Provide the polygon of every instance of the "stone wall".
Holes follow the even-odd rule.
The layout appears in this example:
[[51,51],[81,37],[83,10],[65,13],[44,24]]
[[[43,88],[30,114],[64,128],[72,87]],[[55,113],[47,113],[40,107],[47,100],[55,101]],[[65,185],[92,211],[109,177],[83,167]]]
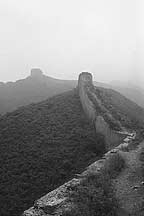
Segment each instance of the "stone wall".
[[120,158],[122,158],[122,151],[128,151],[128,147],[131,142],[135,137],[134,133],[129,134],[127,133],[128,142],[124,142],[112,150],[106,153],[103,157],[103,158],[95,162],[86,168],[84,172],[79,175],[77,173],[77,177],[71,180],[58,188],[39,199],[35,201],[33,207],[32,207],[24,212],[23,215],[24,216],[63,216],[63,214],[67,209],[69,210],[73,207],[73,203],[69,202],[69,199],[70,191],[75,187],[82,183],[88,176],[92,174],[96,174],[100,173],[104,175],[107,173],[112,174],[117,168],[118,165],[119,167],[118,160]]
[[[84,72],[79,75],[78,87],[79,91],[79,95],[82,106],[85,113],[90,120],[94,122],[96,133],[100,133],[100,134],[104,135],[107,149],[108,150],[120,144],[125,137],[126,136],[125,133],[113,130],[109,125],[104,119],[103,116],[100,116],[94,103],[95,101],[101,111],[106,113],[112,120],[114,120],[113,116],[111,114],[102,104],[100,100],[97,96],[92,90],[94,90],[94,88],[92,80],[92,76],[91,74],[87,72]],[[91,96],[91,100],[90,97],[88,95],[88,92]],[[122,129],[120,122],[119,123],[119,124]]]
[[[87,91],[87,87],[93,87],[92,80],[92,75],[89,73],[81,73],[79,77],[78,87],[80,100],[84,111],[90,120],[94,122],[97,134],[98,132],[104,135],[107,146],[107,149],[112,149],[106,153],[101,160],[95,162],[86,168],[84,172],[76,175],[76,178],[74,178],[68,182],[51,192],[34,202],[34,205],[23,213],[23,216],[59,216],[63,216],[64,210],[72,208],[72,204],[69,200],[69,194],[73,187],[77,186],[83,182],[91,173],[93,174],[102,173],[104,176],[108,171],[109,173],[113,172],[118,164],[116,162],[117,158],[121,157],[121,151],[127,151],[129,143],[134,138],[134,134],[130,134],[126,132],[121,132],[112,130],[109,125],[104,119],[100,114],[99,116],[92,100],[88,96]],[[94,98],[95,101],[97,99],[96,94]],[[113,146],[118,146],[113,149]],[[122,143],[119,145],[117,144]],[[101,102],[97,101],[99,103]],[[127,136],[127,142],[126,138]]]
[[111,129],[107,122],[106,122],[102,116],[98,116],[96,119],[95,125],[96,131],[96,132],[104,135],[106,144],[106,149],[108,149],[108,150],[116,146],[121,143],[126,136],[126,134],[124,133],[120,133],[119,131],[115,131]]

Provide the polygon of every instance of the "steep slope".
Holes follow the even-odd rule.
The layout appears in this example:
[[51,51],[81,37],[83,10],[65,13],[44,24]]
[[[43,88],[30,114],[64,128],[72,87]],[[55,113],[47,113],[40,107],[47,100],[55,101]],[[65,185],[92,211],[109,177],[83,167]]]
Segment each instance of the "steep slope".
[[119,92],[136,103],[140,106],[144,108],[144,89],[140,88],[142,87],[132,85],[131,83],[123,83],[118,81],[115,81],[111,82],[109,87]]
[[107,146],[107,149],[117,145],[123,140],[125,135],[125,131],[124,127],[129,128],[135,128],[142,127],[144,122],[144,110],[120,94],[113,90],[93,86],[92,76],[89,72],[80,74],[79,79],[78,86],[81,104],[88,118],[95,124],[96,132],[100,133],[104,135]]
[[33,104],[27,107],[23,107],[15,111],[4,116],[0,120],[0,162],[2,166],[0,169],[0,187],[1,195],[0,193],[1,208],[0,213],[5,216],[18,215],[33,204],[33,200],[40,197],[47,192],[52,190],[69,179],[76,173],[80,172],[89,164],[100,156],[104,151],[104,141],[102,136],[98,135],[96,136],[94,127],[88,120],[83,112],[79,99],[77,90],[72,91],[52,98],[38,104]]
[[94,81],[94,85],[100,87],[106,88],[108,89],[112,89],[118,92],[134,102],[138,105],[142,107],[143,109],[144,107],[144,89],[138,86],[135,86],[130,83],[121,82],[117,81],[113,81],[109,83],[101,83]]
[[[46,193],[54,189],[74,176],[74,174],[81,172],[84,168],[100,157],[105,151],[105,140],[102,134],[97,133],[94,121],[89,119],[88,115],[83,110],[83,106],[80,95],[79,88],[59,95],[37,104],[32,104],[26,107],[22,107],[11,113],[6,114],[0,118],[0,161],[3,165],[0,170],[1,171],[0,180],[0,192],[1,190],[0,198],[2,207],[1,210],[1,215],[7,216],[14,215],[12,216],[18,215],[34,203],[32,202]],[[98,87],[90,92],[96,96],[101,103],[100,107],[98,103],[91,102],[98,116],[102,116],[110,129],[128,125],[132,130],[135,125],[139,126],[144,123],[144,111],[139,107],[118,93]],[[119,107],[119,100],[126,103]],[[112,116],[108,120],[109,112]],[[117,108],[120,114],[117,116]],[[89,99],[93,99],[88,95]],[[116,97],[117,101],[112,97]],[[126,118],[130,121],[125,121]],[[105,108],[103,111],[103,105]],[[132,110],[127,110],[129,108]]]
[[[82,107],[88,119],[95,126],[96,132],[100,132],[104,137],[106,143],[110,149],[112,140],[110,136],[112,133],[112,138],[123,136],[121,144],[111,151],[106,153],[101,160],[99,160],[87,167],[85,171],[68,182],[34,202],[34,206],[24,212],[23,216],[42,216],[47,215],[80,216],[105,215],[103,216],[114,215],[129,215],[130,211],[128,211],[120,205],[120,199],[122,202],[125,197],[121,196],[119,201],[119,193],[125,193],[126,186],[123,184],[122,188],[120,184],[121,175],[117,175],[122,172],[126,174],[122,177],[122,182],[129,173],[126,172],[131,172],[131,168],[135,164],[135,160],[129,168],[125,165],[126,161],[123,155],[127,155],[128,162],[131,164],[132,160],[136,156],[133,152],[129,153],[128,152],[131,148],[135,139],[135,132],[131,133],[128,132],[131,127],[131,130],[141,128],[143,127],[144,119],[143,117],[144,111],[139,107],[115,91],[107,90],[93,86],[92,81],[92,77],[90,73],[83,73],[79,75],[78,91]],[[116,187],[114,184],[114,188],[118,191],[115,197],[111,184],[114,177],[116,183]],[[129,205],[134,204],[133,196]],[[115,145],[118,145],[118,139],[115,139]],[[129,200],[126,199],[124,203],[128,204]],[[132,111],[127,109],[132,105]],[[122,131],[118,134],[118,129]],[[124,139],[124,133],[126,135],[126,139]],[[139,117],[142,113],[142,118]],[[122,102],[122,105],[118,105]],[[126,182],[129,182],[128,178]]]
[[97,96],[100,98],[102,102],[105,106],[112,114],[113,116],[121,122],[127,127],[136,127],[137,128],[139,124],[142,126],[144,121],[144,117],[143,112],[144,114],[144,109],[139,106],[135,103],[114,90],[110,89],[101,88],[97,88],[96,91]]
[[27,105],[34,102],[39,102],[57,94],[59,94],[72,89],[76,86],[77,81],[67,80],[61,80],[52,78],[44,75],[40,69],[32,69],[31,71],[31,75],[24,79],[16,81],[17,82],[0,83],[0,114],[4,114],[4,113],[12,111],[21,106]]

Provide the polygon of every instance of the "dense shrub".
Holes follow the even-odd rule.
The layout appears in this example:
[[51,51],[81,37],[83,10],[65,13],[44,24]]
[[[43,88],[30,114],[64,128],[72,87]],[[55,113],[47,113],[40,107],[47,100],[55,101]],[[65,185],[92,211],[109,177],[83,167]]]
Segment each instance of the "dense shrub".
[[1,165],[0,172],[0,202],[1,204],[0,215],[5,216],[16,216],[21,214],[26,209],[33,205],[33,201],[37,199],[72,178],[75,173],[80,173],[84,168],[97,159],[105,150],[104,140],[102,136],[95,134],[95,130],[93,126],[86,117],[82,109],[77,91],[72,91],[52,98],[38,104],[33,104],[19,109],[0,118],[0,161]]
[[139,157],[140,160],[143,164],[144,166],[144,146],[141,150]]
[[73,207],[66,211],[63,215],[66,216],[115,216],[116,214],[117,206],[117,202],[114,197],[113,195],[113,191],[109,175],[103,174],[105,175],[99,174],[92,174],[87,177],[87,178],[83,183],[74,188],[70,196],[69,202],[71,202]]
[[63,216],[84,216],[82,215],[89,216],[113,216],[117,215],[118,205],[117,201],[114,195],[113,187],[111,182],[113,178],[115,178],[119,173],[125,166],[125,161],[122,156],[118,153],[113,153],[107,160],[107,164],[106,162],[105,166],[101,172],[94,174],[93,172],[89,172],[89,173],[85,179],[78,185],[74,187],[70,193],[69,198],[70,196],[69,201],[71,204],[71,208],[69,208],[64,212]]
[[101,99],[100,98],[100,102],[96,100],[97,99],[93,97],[92,92],[95,94],[96,93],[95,89],[91,90],[90,91],[87,87],[87,93],[89,98],[93,103],[95,107],[97,113],[98,113],[103,116],[103,117],[105,120],[110,126],[113,130],[121,130],[121,126],[118,120],[114,119],[108,109],[105,108],[104,104],[101,103]]
[[141,164],[141,172],[143,180],[144,182],[144,146],[141,150],[139,157]]
[[121,152],[116,152],[118,153],[112,153],[109,159],[106,167],[107,173],[110,177],[111,178],[112,178],[118,174],[125,166],[126,165],[125,160],[120,153]]
[[[0,200],[1,206],[0,215],[5,216],[13,216],[18,215],[33,204],[33,201],[37,199],[65,182],[73,177],[75,173],[80,173],[87,166],[100,157],[100,156],[105,150],[105,145],[103,137],[96,133],[93,125],[86,117],[81,106],[77,90],[75,90],[49,99],[37,104],[32,104],[26,107],[23,107],[13,112],[0,117],[0,161],[1,165],[0,170]],[[121,95],[113,91],[97,87],[96,92],[104,105],[116,119],[120,120],[124,125],[132,128],[144,122],[143,117],[143,111],[136,105]],[[99,108],[97,111],[101,115],[101,111]]]
[[121,122],[125,127],[134,129],[140,128],[143,126],[144,122],[144,109],[140,107],[135,103],[125,97],[119,93],[111,89],[101,88],[102,87],[97,87],[96,89],[95,87],[95,92],[98,97],[101,101],[104,106],[109,110],[113,117]]

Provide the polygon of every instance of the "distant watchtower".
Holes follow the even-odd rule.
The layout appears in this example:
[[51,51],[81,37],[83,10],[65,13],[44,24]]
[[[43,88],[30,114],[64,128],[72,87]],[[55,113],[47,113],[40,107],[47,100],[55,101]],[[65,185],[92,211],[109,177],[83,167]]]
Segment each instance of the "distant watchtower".
[[81,74],[80,72],[78,83],[78,85],[85,85],[92,86],[92,74],[88,72],[82,72]]
[[82,106],[85,113],[91,121],[95,121],[96,113],[96,111],[94,107],[93,103],[88,96],[88,89],[93,87],[92,78],[92,74],[88,72],[82,72],[79,76],[78,85],[79,95]]
[[38,68],[35,68],[31,69],[31,77],[34,77],[39,78],[43,76],[43,72]]

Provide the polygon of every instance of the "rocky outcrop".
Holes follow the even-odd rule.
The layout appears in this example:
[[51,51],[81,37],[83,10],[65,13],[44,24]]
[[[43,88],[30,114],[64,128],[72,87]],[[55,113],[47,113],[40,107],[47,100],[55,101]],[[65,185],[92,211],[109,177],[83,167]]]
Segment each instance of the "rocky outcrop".
[[95,88],[92,81],[92,76],[91,74],[87,72],[84,72],[79,75],[78,87],[80,100],[84,111],[88,118],[94,123],[96,131],[96,133],[100,133],[100,134],[104,135],[107,149],[110,149],[120,144],[125,137],[125,133],[120,132],[112,129],[108,122],[106,121],[107,119],[112,122],[116,122],[114,123],[117,124],[117,128],[120,128],[122,131],[122,127],[119,121],[114,119],[112,115],[104,106],[101,101],[97,96],[95,92]]

